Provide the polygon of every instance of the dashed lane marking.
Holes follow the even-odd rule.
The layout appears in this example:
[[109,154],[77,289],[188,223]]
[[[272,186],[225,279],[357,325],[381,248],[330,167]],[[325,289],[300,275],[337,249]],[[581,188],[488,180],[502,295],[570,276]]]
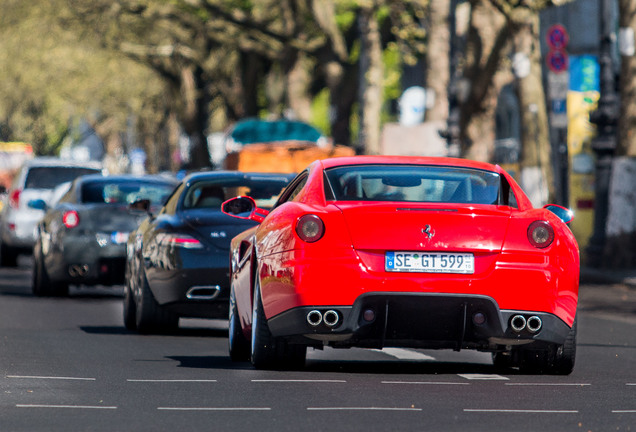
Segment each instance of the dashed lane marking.
[[320,379],[253,379],[250,381],[257,383],[345,383],[348,381],[344,380]]
[[78,405],[59,405],[37,404],[17,404],[16,407],[19,408],[44,408],[67,409],[95,409],[114,410],[118,408],[117,406],[100,406]]
[[127,382],[133,382],[154,383],[216,383],[218,380],[204,379],[127,379]]
[[272,409],[269,407],[158,407],[157,410],[166,411],[269,411]]
[[401,384],[424,385],[470,385],[470,383],[464,382],[444,382],[424,381],[381,381],[382,384]]
[[544,410],[522,409],[464,409],[463,412],[492,413],[513,413],[546,414],[570,414],[579,413],[579,410]]
[[91,381],[96,381],[96,378],[75,377],[53,376],[25,376],[13,375],[9,375],[5,378],[20,379],[38,379],[61,380],[70,380]]
[[459,374],[457,375],[461,377],[470,380],[509,380],[509,378],[500,375],[494,374],[480,374],[474,373],[476,374]]
[[422,408],[416,408],[412,407],[408,408],[394,407],[308,407],[307,410],[310,411],[422,411]]
[[385,348],[381,349],[373,349],[373,351],[380,352],[401,360],[424,361],[432,361],[437,360],[433,357],[413,350],[406,349],[396,348]]
[[593,384],[587,383],[505,383],[506,386],[564,386],[581,387],[590,386]]

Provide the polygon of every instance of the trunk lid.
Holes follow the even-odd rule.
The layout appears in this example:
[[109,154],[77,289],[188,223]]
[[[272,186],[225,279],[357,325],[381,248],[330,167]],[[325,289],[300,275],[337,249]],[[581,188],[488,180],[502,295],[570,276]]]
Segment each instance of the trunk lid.
[[197,210],[193,209],[182,213],[184,222],[202,238],[208,243],[220,249],[229,250],[231,239],[240,233],[258,224],[250,220],[242,220],[226,215],[219,211],[212,211],[208,209]]

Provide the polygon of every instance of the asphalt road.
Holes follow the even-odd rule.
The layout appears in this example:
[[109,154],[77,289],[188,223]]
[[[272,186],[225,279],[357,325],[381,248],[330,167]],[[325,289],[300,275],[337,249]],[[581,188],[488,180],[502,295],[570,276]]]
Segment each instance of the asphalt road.
[[577,365],[571,376],[531,376],[512,371],[503,375],[493,369],[488,353],[408,350],[339,350],[309,351],[306,370],[287,372],[254,370],[248,363],[232,364],[227,355],[226,324],[218,321],[184,320],[178,335],[141,336],[126,331],[122,323],[121,288],[72,289],[70,299],[35,298],[30,293],[31,262],[21,258],[19,269],[0,269],[0,431],[261,431],[543,431],[636,431],[636,290],[620,285],[585,285],[581,287]]

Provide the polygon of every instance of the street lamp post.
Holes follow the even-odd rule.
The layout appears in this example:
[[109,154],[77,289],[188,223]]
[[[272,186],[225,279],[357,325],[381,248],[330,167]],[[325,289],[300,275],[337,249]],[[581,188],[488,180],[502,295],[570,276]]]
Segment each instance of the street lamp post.
[[612,0],[600,0],[600,28],[601,38],[599,58],[600,72],[600,96],[597,109],[590,114],[590,121],[597,125],[597,135],[592,141],[591,147],[596,156],[594,218],[593,233],[588,245],[587,252],[588,265],[598,267],[603,265],[603,261],[606,238],[606,227],[609,205],[609,188],[613,156],[616,148],[616,137],[618,117],[618,96],[615,89],[615,81],[612,55],[613,23]]

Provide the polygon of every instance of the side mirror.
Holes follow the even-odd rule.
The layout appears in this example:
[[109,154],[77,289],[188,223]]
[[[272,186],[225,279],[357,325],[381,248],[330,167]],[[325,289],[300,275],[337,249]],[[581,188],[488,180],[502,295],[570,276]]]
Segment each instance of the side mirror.
[[140,199],[131,203],[128,207],[130,210],[137,211],[142,211],[148,213],[150,212],[150,204],[151,204],[149,199]]
[[553,204],[549,204],[544,206],[544,208],[554,213],[558,217],[565,223],[567,224],[573,220],[574,216],[573,212],[566,208],[559,205]]
[[261,223],[269,213],[268,211],[257,207],[254,199],[248,196],[238,196],[240,197],[233,198],[224,202],[221,207],[222,212],[230,216],[242,219],[248,219]]
[[36,199],[29,201],[27,204],[28,207],[33,209],[45,211],[47,210],[47,205],[45,201],[41,199]]

